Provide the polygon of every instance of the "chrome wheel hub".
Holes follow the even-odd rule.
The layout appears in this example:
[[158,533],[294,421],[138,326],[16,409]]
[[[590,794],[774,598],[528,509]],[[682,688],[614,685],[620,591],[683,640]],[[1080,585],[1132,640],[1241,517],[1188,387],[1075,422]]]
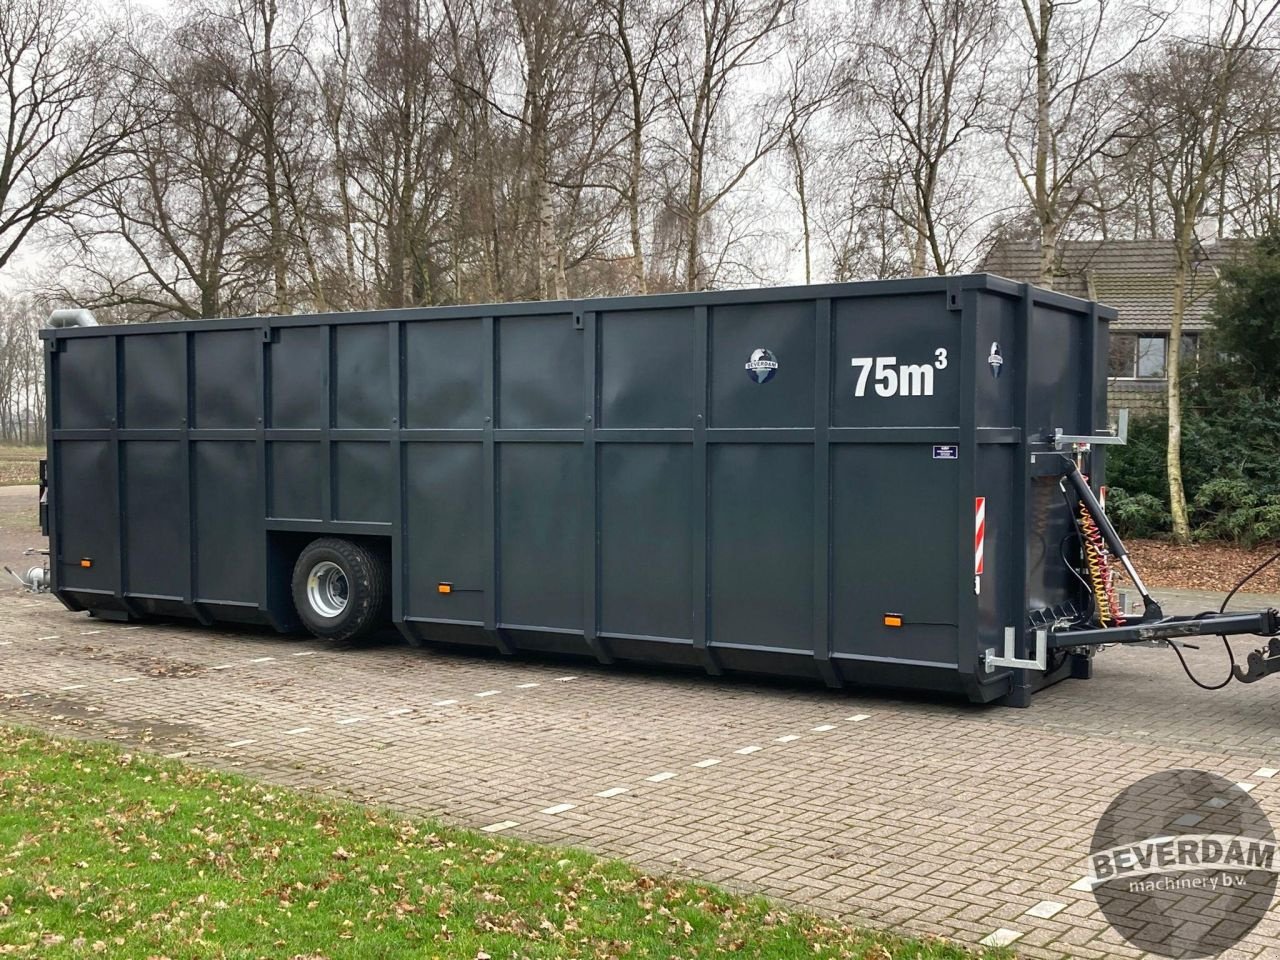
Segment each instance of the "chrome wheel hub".
[[346,575],[338,565],[330,561],[321,561],[312,567],[307,580],[307,595],[309,603],[315,612],[327,618],[337,617],[347,608],[349,589]]

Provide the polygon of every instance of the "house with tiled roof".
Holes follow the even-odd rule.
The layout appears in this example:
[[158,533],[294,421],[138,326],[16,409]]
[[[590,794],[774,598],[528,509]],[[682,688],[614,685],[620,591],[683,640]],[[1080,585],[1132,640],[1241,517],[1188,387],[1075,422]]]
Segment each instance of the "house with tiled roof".
[[[1175,249],[1173,240],[1107,240],[1071,240],[1059,242],[1053,287],[1060,292],[1099,301],[1116,309],[1119,315],[1111,327],[1109,362],[1108,403],[1112,409],[1126,407],[1136,411],[1162,408],[1165,400],[1168,345],[1171,327]],[[1221,263],[1240,256],[1252,240],[1218,239],[1196,244],[1184,319],[1181,355],[1184,363],[1195,361],[1203,333],[1211,326],[1208,314]],[[996,240],[984,261],[981,269],[1019,281],[1036,282],[1041,253],[1036,241]]]

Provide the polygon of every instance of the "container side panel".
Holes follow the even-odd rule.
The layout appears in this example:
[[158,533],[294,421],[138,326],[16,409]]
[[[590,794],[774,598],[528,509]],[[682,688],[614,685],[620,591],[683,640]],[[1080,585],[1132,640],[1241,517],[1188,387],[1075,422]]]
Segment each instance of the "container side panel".
[[[972,529],[972,504],[967,505],[957,524],[957,494],[960,464],[955,460],[935,460],[927,444],[837,444],[833,449],[833,648],[839,653],[898,659],[956,663],[959,591],[963,582],[971,593],[973,570],[956,571],[958,528]],[[901,615],[904,627],[885,626],[886,613]]]
[[278,340],[271,346],[271,427],[290,429],[319,429],[326,426],[327,410],[324,386],[328,327],[277,328],[274,333]]
[[834,365],[833,426],[842,427],[953,426],[958,423],[960,344],[960,313],[947,310],[944,292],[844,299],[833,302],[833,319],[836,327]]
[[1094,322],[1096,326],[1096,346],[1097,354],[1095,358],[1093,410],[1095,423],[1099,429],[1109,426],[1107,419],[1107,377],[1109,366],[1110,322],[1099,317]]
[[[1108,382],[1110,330],[1110,322],[1101,318],[1090,321],[1096,324],[1096,352],[1092,383],[1094,388],[1092,415],[1093,432],[1106,430],[1119,425],[1110,423],[1108,416]],[[1109,449],[1104,445],[1094,447],[1091,455],[1092,481],[1100,486],[1106,483],[1106,460]]]
[[497,399],[498,403],[498,426],[505,428],[581,428],[587,415],[583,407],[583,333],[574,328],[572,315],[563,315],[499,318],[497,325],[499,362]]
[[114,380],[114,338],[107,337],[66,338],[58,343],[61,353],[58,359],[58,409],[61,421],[55,426],[67,429],[92,429],[109,427],[115,414],[115,400],[111,393]]
[[607,428],[663,428],[690,427],[693,418],[696,353],[693,348],[694,329],[691,310],[686,307],[605,313],[600,316],[600,426]]
[[500,503],[499,513],[501,550],[499,615],[503,624],[582,629],[582,557],[584,474],[581,445],[549,442],[502,444],[499,451]]
[[125,527],[127,567],[126,586],[129,592],[179,597],[186,593],[190,559],[184,538],[177,533],[187,524],[186,488],[181,443],[176,441],[129,441],[121,445],[124,462],[124,503],[127,521]]
[[[1007,626],[1021,627],[1026,613],[1024,587],[1013,574],[1017,568],[1015,552],[1021,546],[1027,550],[1027,537],[1021,533],[1022,518],[1014,515],[1017,503],[1012,486],[1021,479],[1016,467],[1017,447],[1012,445],[984,445],[978,449],[979,462],[977,495],[985,497],[983,551],[984,571],[978,596],[978,628],[977,647],[979,651],[1003,643],[1003,628]],[[1045,545],[1032,538],[1030,561],[1038,560]]]
[[[58,525],[62,563],[60,585],[67,589],[79,588],[109,590],[115,589],[118,569],[117,526],[114,504],[115,481],[110,445],[107,441],[58,441]],[[88,559],[92,565],[87,568],[81,566],[82,559]]]
[[390,450],[388,444],[379,442],[334,442],[333,447],[335,474],[335,519],[343,521],[390,522],[392,513],[391,498],[395,493],[390,465]]
[[404,389],[405,397],[404,426],[411,428],[457,429],[483,427],[483,394],[485,351],[482,322],[478,319],[407,323],[404,328]]
[[1070,600],[1082,606],[1086,598],[1068,563],[1078,563],[1079,544],[1075,526],[1058,483],[1060,478],[1056,470],[1051,475],[1033,477],[1030,494],[1030,511],[1028,585],[1028,609],[1034,611],[1049,609]]
[[[199,332],[192,337],[194,357],[194,428],[254,428],[258,415],[258,400],[255,390],[250,387],[257,364],[257,354],[261,347],[261,335],[258,329]],[[248,484],[252,473],[243,475],[242,482]]]
[[261,508],[254,479],[257,469],[256,448],[252,441],[219,441],[193,441],[192,448],[196,513],[197,577],[197,599],[209,601],[257,602],[261,572],[260,568]]
[[124,426],[128,428],[180,428],[187,414],[185,390],[185,358],[182,334],[157,334],[120,338],[123,355],[123,386]]
[[[480,443],[431,442],[407,444],[405,456],[407,498],[405,555],[408,567],[406,614],[412,617],[479,622],[483,621],[488,547],[482,535],[483,499],[483,449]],[[437,589],[441,582],[452,584],[452,593],[443,596]]]
[[601,445],[599,454],[600,500],[600,595],[602,632],[690,639],[693,631],[692,550],[690,516],[692,449],[688,444],[621,443]]
[[270,468],[270,515],[275,518],[288,519],[323,519],[323,490],[326,474],[323,468],[324,446],[319,442],[292,442],[272,441],[269,448]]
[[[815,345],[814,305],[812,301],[715,306],[711,311],[711,404],[710,425],[715,428],[794,427],[813,427],[814,409],[813,361]],[[763,384],[747,368],[757,350],[765,350],[778,366]]]
[[334,327],[334,361],[336,410],[335,425],[339,428],[389,428],[394,403],[388,366],[388,330],[386,324],[360,324]]
[[1014,369],[1018,355],[1018,338],[1026,334],[1017,330],[1018,302],[1003,297],[987,296],[979,301],[977,341],[979,367],[975,380],[976,425],[980,427],[1001,427],[1020,426],[1021,410],[1016,408],[1019,377],[1023,372]]
[[710,517],[711,561],[711,642],[811,650],[813,614],[813,453],[811,445],[774,443],[746,444],[712,444]]
[[1043,437],[1059,427],[1069,434],[1085,434],[1091,432],[1084,413],[1092,404],[1084,399],[1091,358],[1086,354],[1088,317],[1037,304],[1033,313],[1030,346],[1029,414],[1031,434]]

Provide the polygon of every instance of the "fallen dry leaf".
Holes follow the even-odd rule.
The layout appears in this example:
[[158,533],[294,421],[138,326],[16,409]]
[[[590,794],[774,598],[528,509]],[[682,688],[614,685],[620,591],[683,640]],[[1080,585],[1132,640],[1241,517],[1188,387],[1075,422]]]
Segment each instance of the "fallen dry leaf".
[[[1130,540],[1125,544],[1139,573],[1149,585],[1179,589],[1225,592],[1231,590],[1240,579],[1277,552],[1276,545],[1265,545],[1251,549],[1223,544],[1197,544],[1182,546],[1167,542],[1148,540]],[[1243,589],[1242,593],[1280,594],[1280,559],[1255,576]],[[1117,570],[1117,581],[1127,581],[1122,572]]]

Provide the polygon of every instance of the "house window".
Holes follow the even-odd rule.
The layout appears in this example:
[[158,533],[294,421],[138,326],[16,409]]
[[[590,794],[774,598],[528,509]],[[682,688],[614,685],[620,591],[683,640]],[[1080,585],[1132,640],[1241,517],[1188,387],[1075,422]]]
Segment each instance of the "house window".
[[[1118,333],[1111,336],[1108,366],[1108,376],[1114,379],[1165,380],[1167,372],[1168,336],[1164,334],[1148,335]],[[1186,334],[1181,337],[1180,362],[1184,369],[1195,364],[1198,350],[1198,334]]]

